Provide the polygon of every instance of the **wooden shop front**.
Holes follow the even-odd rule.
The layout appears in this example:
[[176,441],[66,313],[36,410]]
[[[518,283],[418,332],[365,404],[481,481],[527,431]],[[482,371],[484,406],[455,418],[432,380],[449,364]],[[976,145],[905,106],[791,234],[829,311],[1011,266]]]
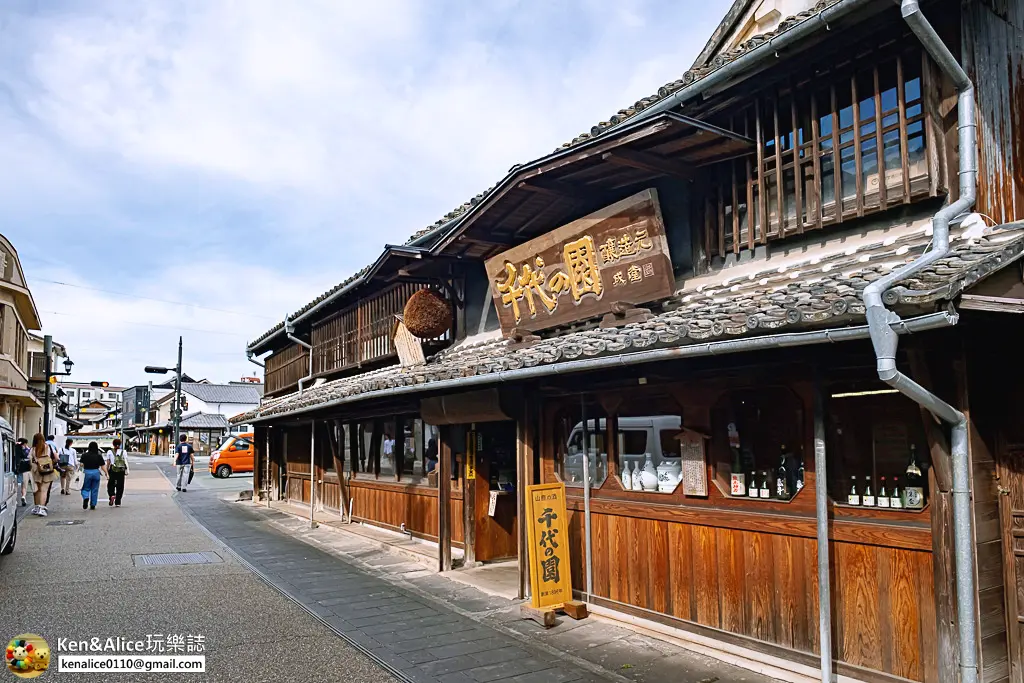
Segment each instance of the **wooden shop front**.
[[[565,482],[571,518],[569,536],[573,586],[580,598],[595,605],[816,669],[819,656],[818,585],[815,498],[817,486],[828,486],[832,636],[838,673],[859,679],[937,681],[950,670],[940,662],[955,645],[937,623],[949,623],[951,586],[943,562],[935,563],[936,551],[948,554],[950,540],[932,535],[949,512],[932,501],[935,480],[926,428],[930,419],[915,404],[878,381],[872,367],[859,365],[872,354],[864,343],[851,348],[852,370],[821,354],[817,380],[804,363],[747,367],[741,372],[723,367],[688,375],[659,364],[620,380],[589,379],[575,384],[588,390],[574,393],[567,385],[548,387],[539,409],[539,483]],[[815,392],[820,390],[827,462],[827,483],[817,479],[814,463]],[[582,459],[589,456],[592,476],[590,529],[592,586],[588,595]]]

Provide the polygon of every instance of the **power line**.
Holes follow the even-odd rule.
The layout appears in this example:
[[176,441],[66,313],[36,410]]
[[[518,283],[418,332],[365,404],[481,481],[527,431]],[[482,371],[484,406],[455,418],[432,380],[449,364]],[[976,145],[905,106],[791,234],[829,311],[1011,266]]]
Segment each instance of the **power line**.
[[[162,325],[145,322],[119,319],[118,322],[149,327],[163,328],[181,331],[188,331],[202,333],[231,336],[246,338],[250,335],[231,332],[183,327],[175,325]],[[70,313],[54,311],[42,311],[42,313],[71,317],[81,317],[89,314]]]
[[40,278],[32,278],[38,282],[43,282],[73,288],[87,290],[150,301],[174,305],[184,306],[199,309],[241,316],[261,318],[270,320],[275,318],[268,316],[258,315],[204,306],[196,304],[171,300],[161,299],[122,292]]

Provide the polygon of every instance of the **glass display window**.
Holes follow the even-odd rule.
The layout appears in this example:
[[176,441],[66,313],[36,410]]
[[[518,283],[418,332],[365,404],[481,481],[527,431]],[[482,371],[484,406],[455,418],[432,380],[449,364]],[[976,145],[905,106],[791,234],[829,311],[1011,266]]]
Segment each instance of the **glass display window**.
[[803,489],[805,460],[803,449],[805,424],[802,400],[792,391],[782,386],[731,391],[723,394],[712,409],[712,451],[715,468],[715,481],[724,494],[731,497],[789,502]]
[[556,459],[558,474],[567,487],[582,487],[584,482],[584,457],[589,459],[590,486],[597,489],[604,484],[609,474],[608,429],[608,422],[603,410],[598,404],[588,401],[581,401],[566,406],[559,410],[554,421],[554,432],[556,448]]
[[927,471],[930,465],[929,451],[919,406],[880,382],[850,382],[829,386],[827,414],[828,491],[836,505],[880,510],[914,511],[923,509],[928,503],[929,491]]

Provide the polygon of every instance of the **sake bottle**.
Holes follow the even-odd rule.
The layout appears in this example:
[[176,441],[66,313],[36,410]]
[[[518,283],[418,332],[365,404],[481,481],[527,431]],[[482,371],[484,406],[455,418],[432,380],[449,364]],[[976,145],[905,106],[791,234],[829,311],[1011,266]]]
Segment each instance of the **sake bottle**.
[[869,477],[865,477],[865,485],[863,494],[861,500],[862,505],[866,507],[875,507],[875,498],[872,492],[870,475]]
[[880,508],[890,508],[890,501],[886,486],[886,479],[883,475],[880,479],[880,486],[876,502],[876,506]]
[[856,476],[851,476],[851,487],[848,496],[847,504],[853,506],[859,506],[861,502],[860,496],[857,490],[856,481]]

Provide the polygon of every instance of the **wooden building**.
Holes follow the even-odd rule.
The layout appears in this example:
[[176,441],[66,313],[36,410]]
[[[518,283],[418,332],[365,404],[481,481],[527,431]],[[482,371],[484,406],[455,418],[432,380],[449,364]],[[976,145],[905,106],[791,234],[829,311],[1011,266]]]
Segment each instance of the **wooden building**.
[[[236,418],[256,425],[258,491],[417,536],[438,545],[439,570],[451,570],[453,546],[471,564],[516,557],[527,595],[524,486],[561,481],[568,487],[572,586],[593,608],[696,643],[706,652],[728,649],[789,680],[836,673],[864,681],[1022,681],[1021,625],[1024,620],[1024,437],[1019,416],[1023,372],[1011,359],[1024,329],[1024,222],[1024,155],[1021,151],[1024,8],[1002,0],[903,2],[860,0],[821,1],[753,36],[759,5],[738,0],[696,64],[680,78],[541,159],[515,167],[504,179],[248,345],[250,356],[266,354],[267,398],[258,410]],[[450,315],[449,324],[423,337],[424,362],[401,358],[391,335],[411,296],[424,288]],[[955,64],[978,86],[969,92]]]

